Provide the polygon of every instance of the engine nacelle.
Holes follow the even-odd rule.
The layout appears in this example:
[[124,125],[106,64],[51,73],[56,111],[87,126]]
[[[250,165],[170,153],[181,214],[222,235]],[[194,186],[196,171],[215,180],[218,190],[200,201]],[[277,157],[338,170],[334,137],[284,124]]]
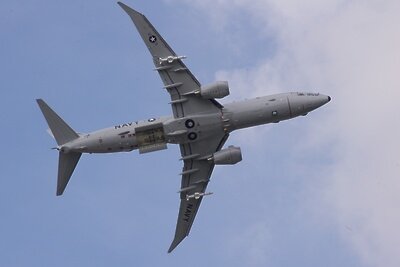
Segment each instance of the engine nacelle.
[[219,165],[232,165],[237,163],[241,161],[242,160],[242,156],[240,147],[229,146],[228,148],[224,149],[221,150],[213,154],[213,158],[214,164]]
[[225,97],[225,96],[229,95],[229,86],[227,81],[218,81],[209,85],[201,86],[200,93],[201,97],[206,99],[221,98]]

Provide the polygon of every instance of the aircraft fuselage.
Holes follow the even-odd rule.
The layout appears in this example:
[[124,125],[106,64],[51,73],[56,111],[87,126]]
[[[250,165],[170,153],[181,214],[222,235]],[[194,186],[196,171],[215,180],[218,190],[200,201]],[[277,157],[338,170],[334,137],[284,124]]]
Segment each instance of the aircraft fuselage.
[[222,130],[228,133],[238,129],[246,128],[269,123],[274,123],[306,114],[330,101],[330,97],[316,93],[301,93],[293,92],[272,95],[225,104],[221,112],[215,113],[206,113],[186,116],[183,118],[174,118],[170,116],[126,123],[82,135],[77,139],[63,145],[59,149],[64,152],[99,153],[128,152],[139,148],[141,153],[149,152],[166,148],[166,143],[181,144],[200,140],[203,138],[207,138]]

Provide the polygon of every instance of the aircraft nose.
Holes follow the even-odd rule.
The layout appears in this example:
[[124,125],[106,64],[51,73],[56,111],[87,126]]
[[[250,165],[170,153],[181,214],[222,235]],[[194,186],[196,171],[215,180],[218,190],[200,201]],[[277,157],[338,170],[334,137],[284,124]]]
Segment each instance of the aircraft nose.
[[331,97],[327,95],[321,95],[323,94],[319,95],[322,97],[322,102],[321,106],[331,101]]
[[320,94],[319,95],[314,97],[315,98],[310,99],[311,101],[309,103],[309,108],[311,109],[310,111],[320,107],[331,101],[331,97],[326,95]]
[[309,93],[297,93],[297,95],[291,95],[290,100],[291,112],[293,117],[307,114],[307,113],[320,107],[331,101],[331,97],[326,95],[321,94]]

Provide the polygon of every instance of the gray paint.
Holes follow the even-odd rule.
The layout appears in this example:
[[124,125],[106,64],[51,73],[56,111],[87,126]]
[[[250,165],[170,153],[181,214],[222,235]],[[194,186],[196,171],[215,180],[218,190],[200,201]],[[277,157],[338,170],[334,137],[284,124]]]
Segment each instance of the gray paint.
[[306,114],[330,101],[330,96],[314,93],[301,93],[295,92],[272,95],[231,103],[223,106],[214,99],[210,99],[210,95],[217,97],[225,96],[229,93],[228,82],[218,82],[212,85],[202,87],[199,82],[184,64],[181,56],[176,55],[170,47],[145,16],[123,4],[118,3],[129,15],[146,45],[153,59],[154,65],[164,84],[164,88],[170,93],[173,116],[126,123],[86,134],[78,134],[70,127],[41,99],[36,100],[58,144],[59,155],[59,166],[57,190],[57,196],[62,194],[69,180],[82,153],[103,153],[126,152],[137,149],[142,153],[165,149],[167,143],[179,144],[183,163],[179,211],[174,239],[168,251],[170,252],[188,235],[203,198],[207,194],[206,189],[214,167],[216,163],[227,164],[233,164],[242,160],[240,148],[230,148],[223,150],[222,148],[232,131],[264,124],[282,121]]

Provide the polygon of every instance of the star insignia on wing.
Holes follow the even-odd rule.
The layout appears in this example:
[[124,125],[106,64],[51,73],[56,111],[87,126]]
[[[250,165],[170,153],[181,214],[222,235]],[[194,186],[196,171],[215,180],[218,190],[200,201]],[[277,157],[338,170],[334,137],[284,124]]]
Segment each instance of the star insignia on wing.
[[155,43],[157,40],[156,36],[152,35],[149,37],[149,41],[152,43]]

